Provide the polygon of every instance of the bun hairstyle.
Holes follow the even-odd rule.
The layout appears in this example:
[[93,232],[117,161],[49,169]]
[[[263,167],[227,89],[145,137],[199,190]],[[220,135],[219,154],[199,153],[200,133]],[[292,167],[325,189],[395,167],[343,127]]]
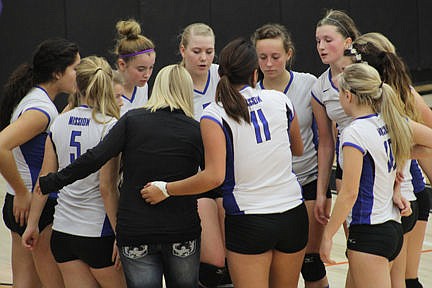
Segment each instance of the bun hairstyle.
[[149,53],[154,52],[155,45],[150,39],[145,36],[141,34],[141,26],[137,21],[133,19],[129,19],[129,20],[117,22],[116,27],[118,36],[117,38],[117,42],[114,48],[114,53],[118,58],[122,58],[126,62],[130,61],[135,56],[144,53]]

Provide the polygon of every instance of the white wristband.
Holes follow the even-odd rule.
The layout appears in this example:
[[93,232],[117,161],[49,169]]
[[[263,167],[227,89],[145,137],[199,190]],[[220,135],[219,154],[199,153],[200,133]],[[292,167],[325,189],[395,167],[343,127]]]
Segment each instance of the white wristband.
[[171,196],[168,193],[166,186],[167,186],[167,182],[161,181],[153,181],[155,182],[151,182],[151,185],[155,186],[161,190],[164,195],[164,196],[169,197]]

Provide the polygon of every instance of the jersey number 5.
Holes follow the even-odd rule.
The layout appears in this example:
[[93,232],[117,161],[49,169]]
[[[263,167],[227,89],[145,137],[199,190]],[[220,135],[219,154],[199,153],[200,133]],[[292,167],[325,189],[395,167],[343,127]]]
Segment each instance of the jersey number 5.
[[73,130],[71,133],[70,142],[70,147],[75,147],[76,149],[76,153],[70,153],[70,163],[74,162],[81,154],[81,144],[76,139],[76,137],[81,136],[81,131],[77,131]]
[[[250,113],[251,121],[254,127],[257,143],[262,143],[263,141],[261,133],[261,128],[259,127],[262,126],[264,131],[265,141],[269,141],[271,138],[269,127],[269,125],[261,109],[256,110],[258,111],[251,111]],[[258,117],[257,119],[257,115],[258,113]],[[259,122],[261,122],[261,125],[260,124]]]

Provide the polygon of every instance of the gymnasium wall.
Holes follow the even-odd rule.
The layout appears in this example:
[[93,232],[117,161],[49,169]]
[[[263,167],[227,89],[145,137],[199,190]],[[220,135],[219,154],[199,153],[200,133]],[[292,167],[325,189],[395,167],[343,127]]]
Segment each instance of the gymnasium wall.
[[278,22],[284,24],[292,34],[297,50],[294,69],[319,75],[325,68],[321,63],[315,48],[315,24],[323,15],[327,8],[343,9],[352,16],[361,32],[379,31],[388,36],[396,46],[400,55],[407,61],[416,82],[432,81],[432,18],[429,13],[432,9],[432,1],[426,0],[397,1],[353,0],[307,0],[297,1],[275,0],[153,0],[108,0],[102,1],[84,0],[50,0],[3,0],[0,18],[0,85],[3,86],[9,74],[18,64],[30,60],[33,49],[41,41],[50,37],[64,37],[79,43],[82,57],[94,54],[105,56],[113,64],[113,58],[110,52],[114,44],[115,24],[119,19],[136,18],[142,25],[143,32],[157,44],[157,55],[155,73],[163,66],[180,60],[177,36],[186,25],[193,22],[205,22],[212,26],[216,35],[216,48],[217,52],[230,40],[239,36],[249,37],[256,28],[268,22]]

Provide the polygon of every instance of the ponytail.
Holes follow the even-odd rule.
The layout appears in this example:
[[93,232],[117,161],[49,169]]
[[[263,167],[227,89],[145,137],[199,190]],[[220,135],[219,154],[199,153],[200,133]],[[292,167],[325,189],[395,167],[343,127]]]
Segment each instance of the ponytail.
[[387,128],[391,141],[391,143],[396,164],[399,167],[403,167],[405,163],[410,157],[413,140],[411,128],[410,128],[408,119],[401,111],[401,102],[394,90],[390,85],[384,83],[382,87],[381,115],[388,129]]
[[394,49],[389,51],[383,49],[385,43],[387,48],[391,45],[390,41],[382,35],[379,34],[374,37],[383,37],[388,41],[382,44],[383,40],[379,41],[377,40],[373,41],[373,38],[366,42],[365,39],[360,38],[357,43],[357,39],[353,44],[353,48],[361,54],[361,59],[366,62],[377,70],[382,80],[393,88],[404,104],[404,113],[411,119],[418,122],[422,122],[421,116],[416,107],[414,95],[411,91],[411,87],[412,83],[405,63],[394,51]]
[[402,168],[406,160],[410,158],[412,142],[412,132],[409,123],[409,119],[405,115],[404,105],[394,90],[390,85],[383,83],[377,70],[373,67],[364,63],[358,63],[347,66],[341,74],[339,81],[339,88],[350,92],[356,95],[357,104],[369,106],[375,110],[375,112],[380,113],[387,127],[388,133],[391,140],[391,144],[396,165]]
[[216,102],[220,101],[222,104],[224,109],[228,116],[229,116],[239,123],[242,119],[248,123],[250,123],[250,116],[249,111],[246,100],[236,88],[235,90],[229,80],[227,75],[223,75],[220,80],[217,86],[216,93]]
[[219,67],[218,71],[221,78],[217,86],[215,100],[222,102],[224,109],[229,116],[239,123],[242,119],[248,123],[250,123],[250,116],[248,106],[245,98],[238,90],[239,87],[247,85],[254,86],[253,80],[255,73],[258,68],[258,61],[256,51],[251,42],[240,38],[230,42],[224,47],[220,53],[219,62]]
[[23,64],[14,70],[4,87],[4,92],[2,97],[0,101],[0,131],[7,127],[10,123],[13,111],[18,104],[30,90],[34,85],[33,68],[27,64]]
[[[92,111],[92,116],[95,121],[102,124],[106,122],[104,117],[107,115],[111,117],[119,118],[119,108],[115,101],[113,89],[113,73],[111,68],[104,58],[95,56],[89,56],[82,59],[80,63],[76,66],[77,74],[76,79],[79,93],[86,98],[88,105],[93,108]],[[97,111],[103,115],[102,121],[96,117],[96,116]]]
[[383,55],[382,62],[382,79],[391,86],[399,96],[405,105],[405,114],[411,119],[415,121],[422,122],[421,116],[416,108],[414,95],[411,91],[412,82],[411,81],[408,70],[404,61],[397,55],[393,53],[387,52]]

